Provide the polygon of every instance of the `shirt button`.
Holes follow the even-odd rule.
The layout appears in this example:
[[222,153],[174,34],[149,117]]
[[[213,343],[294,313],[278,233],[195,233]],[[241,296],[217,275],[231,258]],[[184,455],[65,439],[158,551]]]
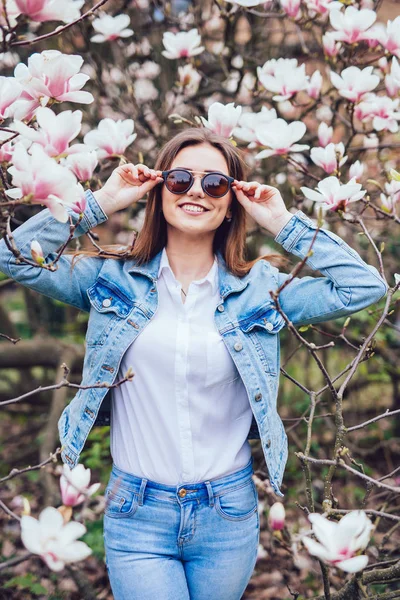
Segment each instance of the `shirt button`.
[[271,441],[272,440],[268,439],[265,445],[267,447],[265,448],[270,448],[271,446]]
[[257,393],[254,398],[256,402],[257,401],[260,401],[262,397],[262,394],[261,393]]
[[269,322],[267,322],[265,326],[268,331],[272,331],[273,329],[273,324]]
[[103,300],[102,305],[104,307],[109,307],[112,303],[111,299],[109,298],[107,298]]
[[240,342],[236,342],[234,345],[235,352],[236,351],[241,351],[243,347],[241,343]]
[[217,309],[219,312],[224,312],[224,307],[222,304],[218,306]]

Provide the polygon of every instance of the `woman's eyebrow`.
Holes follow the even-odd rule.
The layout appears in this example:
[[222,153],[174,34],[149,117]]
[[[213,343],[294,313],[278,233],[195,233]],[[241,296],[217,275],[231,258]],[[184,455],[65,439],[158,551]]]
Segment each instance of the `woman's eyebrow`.
[[225,174],[221,171],[219,171],[215,169],[211,170],[206,170],[202,171],[198,170],[200,171],[194,169],[182,166],[178,167],[173,167],[175,168],[179,168],[184,169],[190,171],[200,172],[207,173],[218,173]]

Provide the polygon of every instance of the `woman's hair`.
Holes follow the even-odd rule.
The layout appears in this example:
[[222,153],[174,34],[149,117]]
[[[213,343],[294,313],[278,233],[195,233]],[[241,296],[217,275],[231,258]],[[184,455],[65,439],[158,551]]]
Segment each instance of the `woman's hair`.
[[[281,254],[271,254],[262,256],[250,261],[246,260],[246,212],[242,205],[238,202],[232,189],[233,196],[231,205],[232,217],[230,223],[225,219],[216,231],[213,244],[214,253],[220,251],[226,263],[227,269],[233,274],[240,277],[246,275],[258,260],[265,259],[279,266],[288,262]],[[145,211],[144,223],[133,244],[129,251],[119,245],[103,246],[102,249],[105,253],[112,252],[114,259],[134,259],[138,266],[146,263],[167,245],[167,223],[162,211],[161,185],[156,185],[148,194]],[[218,149],[226,160],[228,167],[229,175],[238,180],[246,180],[246,165],[241,151],[225,138],[212,132],[206,128],[189,128],[178,133],[162,147],[154,166],[155,170],[168,170],[176,156],[184,147],[208,144]],[[94,250],[82,250],[74,253],[73,261],[78,256],[104,257],[108,255]]]

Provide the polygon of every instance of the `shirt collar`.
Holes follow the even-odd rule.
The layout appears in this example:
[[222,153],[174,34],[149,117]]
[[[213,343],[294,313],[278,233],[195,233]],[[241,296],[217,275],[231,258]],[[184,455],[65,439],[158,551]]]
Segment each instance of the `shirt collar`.
[[[216,257],[214,257],[214,262],[212,266],[206,276],[199,280],[195,281],[200,284],[206,281],[210,283],[212,290],[213,295],[218,287],[218,265]],[[165,247],[164,247],[162,251],[160,263],[158,273],[158,278],[159,278],[163,269],[169,270],[172,276],[176,279],[170,266],[167,253]]]

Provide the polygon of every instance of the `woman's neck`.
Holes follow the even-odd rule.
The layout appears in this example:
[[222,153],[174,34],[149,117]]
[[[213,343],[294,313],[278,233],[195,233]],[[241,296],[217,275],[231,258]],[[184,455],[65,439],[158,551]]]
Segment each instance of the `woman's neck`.
[[170,266],[177,280],[180,281],[186,291],[191,282],[205,277],[211,268],[214,261],[214,254],[213,250],[212,239],[206,240],[200,240],[187,242],[182,239],[180,240],[173,236],[168,238],[166,246],[166,250]]

